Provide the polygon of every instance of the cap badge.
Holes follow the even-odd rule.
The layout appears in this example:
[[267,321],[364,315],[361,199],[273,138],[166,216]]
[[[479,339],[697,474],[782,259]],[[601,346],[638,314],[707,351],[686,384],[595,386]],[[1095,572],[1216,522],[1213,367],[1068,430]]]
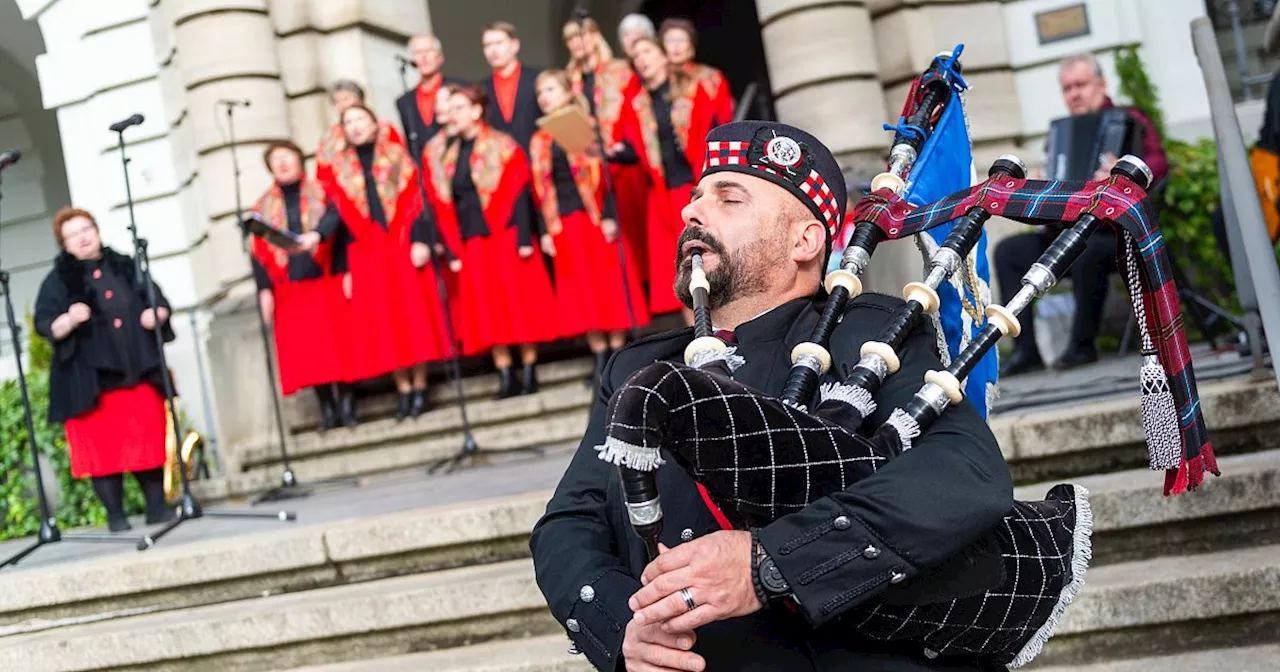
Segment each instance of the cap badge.
[[795,140],[784,136],[776,136],[767,140],[764,148],[767,159],[772,163],[781,167],[790,168],[798,164],[802,157],[801,148]]

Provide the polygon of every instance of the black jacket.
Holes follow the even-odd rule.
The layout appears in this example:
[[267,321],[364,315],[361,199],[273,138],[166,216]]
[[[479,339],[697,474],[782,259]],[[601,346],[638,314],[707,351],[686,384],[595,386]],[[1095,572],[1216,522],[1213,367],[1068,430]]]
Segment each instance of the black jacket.
[[489,98],[486,114],[486,119],[490,126],[511,135],[527,153],[532,135],[538,130],[536,122],[543,114],[536,98],[536,80],[541,70],[521,62],[521,70],[517,86],[517,91],[513,107],[512,121],[508,122],[504,119],[501,108],[497,100],[493,74],[484,79],[483,85]]
[[[421,167],[423,149],[428,141],[440,131],[441,127],[434,119],[424,120],[417,104],[417,96],[418,88],[414,87],[399,97],[395,102],[400,116],[405,137],[405,141],[416,163]],[[470,82],[446,76],[442,76],[441,88],[451,85],[466,85]]]
[[[148,306],[146,294],[139,280],[133,259],[104,247],[101,266],[125,288],[124,296],[107,297],[96,289],[91,279],[95,262],[82,262],[65,252],[58,254],[52,270],[43,281],[36,300],[34,320],[36,332],[53,342],[49,398],[49,421],[59,423],[93,410],[101,393],[143,381],[163,390],[162,367],[153,332],[140,327],[140,315]],[[76,328],[62,341],[53,341],[51,324],[74,303],[86,303],[92,311],[90,320]],[[119,341],[111,312],[120,315],[127,338]],[[153,282],[158,307],[171,308],[158,285]],[[160,330],[165,343],[176,338],[167,320]],[[126,359],[119,346],[121,342],[131,355]],[[107,307],[107,299],[115,303]]]
[[[955,557],[1000,522],[1013,503],[1011,478],[993,434],[967,400],[948,410],[910,450],[848,489],[825,497],[761,529],[761,540],[803,605],[793,612],[780,606],[699,629],[695,651],[706,657],[708,670],[851,670],[900,671],[985,669],[975,660],[926,659],[919,648],[863,642],[841,616],[886,594],[892,573],[903,572],[910,579]],[[530,538],[537,580],[555,618],[565,627],[576,646],[600,670],[617,670],[625,626],[632,616],[626,601],[639,587],[646,556],[628,521],[616,468],[598,459],[595,447],[603,442],[607,398],[636,370],[656,360],[679,360],[693,333],[688,328],[644,339],[610,358],[584,439]],[[735,372],[735,379],[759,390],[780,393],[789,372],[791,347],[809,338],[824,302],[815,298],[793,300],[739,327],[734,333],[747,363]],[[719,529],[688,475],[670,459],[657,471],[665,518],[662,542],[673,548],[684,535],[701,536]],[[942,368],[935,352],[935,336],[927,321],[914,331],[900,351],[901,367],[876,396],[879,409],[868,421],[873,428],[884,422],[895,407],[904,406],[923,383],[925,371]],[[843,379],[858,361],[861,344],[874,338],[902,301],[882,295],[863,295],[853,302],[832,337],[833,374]],[[849,551],[875,540],[884,551],[873,560]],[[854,521],[852,527],[832,533],[831,520],[843,515]],[[800,585],[797,579],[819,567],[817,578]],[[919,585],[910,580],[893,587],[895,591]]]

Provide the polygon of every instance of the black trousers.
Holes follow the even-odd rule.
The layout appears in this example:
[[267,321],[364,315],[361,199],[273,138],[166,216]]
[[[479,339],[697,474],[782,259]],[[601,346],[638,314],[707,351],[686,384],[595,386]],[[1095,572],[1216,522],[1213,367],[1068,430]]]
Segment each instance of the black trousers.
[[[107,511],[109,520],[123,520],[127,518],[124,505],[124,473],[93,477],[92,482],[95,492]],[[166,506],[164,495],[163,474],[163,466],[145,471],[133,473],[143,493],[148,515],[154,516],[165,510]]]
[[[1076,307],[1071,336],[1072,343],[1079,346],[1092,346],[1099,332],[1101,317],[1108,290],[1108,275],[1116,270],[1117,248],[1117,235],[1109,229],[1098,229],[1088,238],[1086,248],[1067,272],[1072,281]],[[1049,229],[1012,236],[998,244],[995,253],[996,270],[1001,287],[1002,301],[1007,304],[1021,287],[1021,278],[1048,248],[1055,236],[1049,235]],[[1016,349],[1036,351],[1034,321],[1034,310],[1029,307],[1018,316],[1023,329],[1016,340]]]

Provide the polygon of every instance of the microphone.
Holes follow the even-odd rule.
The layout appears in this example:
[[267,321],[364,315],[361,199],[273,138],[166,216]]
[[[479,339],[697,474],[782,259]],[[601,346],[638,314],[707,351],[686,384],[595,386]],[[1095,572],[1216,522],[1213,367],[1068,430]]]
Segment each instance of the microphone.
[[246,108],[251,106],[251,102],[247,99],[219,99],[216,104],[225,105],[229,107],[241,106]]
[[17,163],[21,157],[21,153],[17,150],[8,150],[0,153],[0,170],[2,170],[10,165]]
[[140,124],[144,121],[144,116],[140,114],[134,114],[126,119],[115,123],[110,126],[109,129],[114,132],[121,132],[128,127]]
[[574,16],[578,23],[582,23],[589,18],[589,12],[583,2],[575,3]]

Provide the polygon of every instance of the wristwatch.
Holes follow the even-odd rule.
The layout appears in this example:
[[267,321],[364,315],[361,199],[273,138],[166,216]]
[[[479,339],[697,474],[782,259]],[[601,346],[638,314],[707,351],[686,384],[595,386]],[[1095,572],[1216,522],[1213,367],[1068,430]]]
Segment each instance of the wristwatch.
[[766,605],[793,597],[790,586],[770,556],[753,532],[753,544],[754,550],[752,567],[753,571],[753,582],[758,598],[762,604]]

